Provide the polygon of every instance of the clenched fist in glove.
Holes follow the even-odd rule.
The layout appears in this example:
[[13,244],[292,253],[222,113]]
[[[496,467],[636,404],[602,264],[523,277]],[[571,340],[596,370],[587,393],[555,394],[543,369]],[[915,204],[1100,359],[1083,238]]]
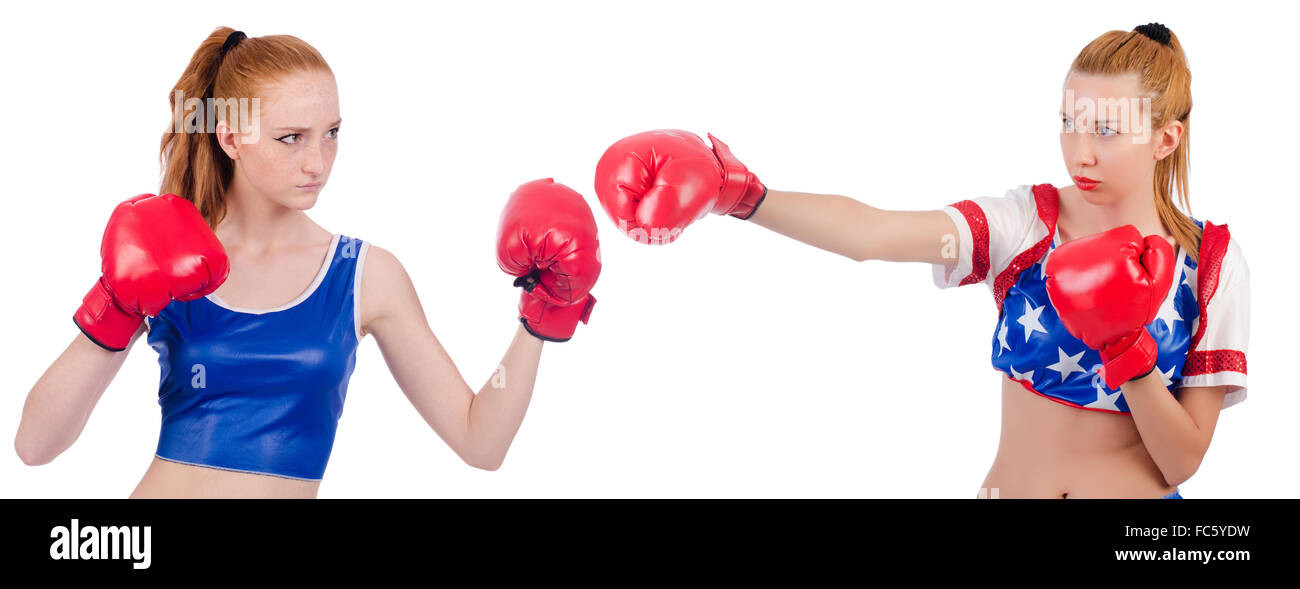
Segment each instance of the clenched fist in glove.
[[581,194],[548,178],[524,183],[511,194],[501,214],[497,237],[498,266],[506,273],[517,277],[514,284],[523,288],[519,308],[521,322],[532,335],[548,341],[562,342],[571,338],[579,321],[586,323],[596,299],[589,293],[600,274],[601,264],[597,227],[591,210]]
[[1158,353],[1157,344],[1145,328],[1154,320],[1173,282],[1174,252],[1169,243],[1159,235],[1143,237],[1133,225],[1126,225],[1097,234],[1073,240],[1058,247],[1049,255],[1046,267],[1046,287],[1050,299],[1067,331],[1101,354],[1103,362],[1103,379],[1112,390],[1153,370]]
[[766,195],[766,188],[730,151],[727,145],[710,135],[711,147],[695,134],[677,130],[656,130],[628,136],[609,147],[598,162],[595,179],[596,193],[603,207],[621,231],[639,242],[659,245],[673,242],[689,224],[710,213],[749,219]]
[[227,256],[220,242],[192,203],[173,194],[142,194],[120,203],[112,213],[101,242],[102,276],[87,294],[74,316],[74,322],[91,341],[110,351],[123,351],[146,316],[157,316],[172,300],[193,301],[215,291],[227,278],[229,270]]

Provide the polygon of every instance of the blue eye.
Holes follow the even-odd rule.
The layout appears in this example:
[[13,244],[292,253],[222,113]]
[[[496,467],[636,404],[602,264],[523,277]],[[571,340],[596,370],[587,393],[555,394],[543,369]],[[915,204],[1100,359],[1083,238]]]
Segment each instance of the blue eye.
[[1104,137],[1109,137],[1118,133],[1115,130],[1108,127],[1101,127],[1098,131],[1097,135]]
[[1070,118],[1062,117],[1062,128],[1064,132],[1069,132],[1073,130],[1073,122]]
[[[286,144],[294,145],[298,143],[302,140],[303,134],[299,133],[293,133],[295,134],[286,135],[275,139]],[[327,138],[336,138],[339,131],[339,127],[335,127],[326,133]]]

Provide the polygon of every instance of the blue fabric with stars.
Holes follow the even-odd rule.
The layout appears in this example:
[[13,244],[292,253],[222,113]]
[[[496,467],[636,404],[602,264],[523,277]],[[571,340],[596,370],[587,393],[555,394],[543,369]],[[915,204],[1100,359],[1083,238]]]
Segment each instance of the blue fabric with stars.
[[[1057,233],[1048,253],[1036,263],[1022,271],[1015,284],[1007,291],[992,342],[992,362],[995,368],[1039,394],[1073,407],[1128,414],[1129,408],[1120,389],[1108,389],[1101,375],[1102,361],[1100,355],[1068,332],[1048,298],[1044,278],[1044,264],[1060,241]],[[1195,320],[1200,316],[1194,288],[1196,262],[1180,249],[1177,256],[1176,280],[1157,317],[1146,329],[1158,345],[1156,368],[1170,393],[1180,385]]]

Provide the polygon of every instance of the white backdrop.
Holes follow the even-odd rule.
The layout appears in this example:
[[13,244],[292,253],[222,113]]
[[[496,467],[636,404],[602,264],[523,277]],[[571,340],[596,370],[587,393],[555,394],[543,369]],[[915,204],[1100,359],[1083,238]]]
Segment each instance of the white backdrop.
[[[992,298],[982,285],[942,292],[931,285],[928,266],[842,260],[737,219],[708,217],[667,248],[643,246],[619,234],[594,197],[595,163],[607,145],[630,133],[665,127],[715,133],[772,189],[845,194],[882,208],[927,209],[1029,183],[1069,184],[1057,139],[1059,88],[1073,56],[1099,33],[1159,20],[1181,37],[1193,72],[1192,213],[1230,226],[1251,263],[1254,292],[1249,401],[1224,412],[1200,471],[1180,488],[1186,497],[1297,497],[1297,394],[1282,378],[1296,321],[1289,310],[1292,252],[1274,250],[1275,235],[1293,232],[1297,191],[1284,175],[1297,154],[1289,123],[1297,50],[1276,24],[1294,22],[1294,7],[1236,2],[1229,13],[1178,2],[1000,3],[694,2],[347,3],[157,3],[129,11],[113,5],[15,4],[0,42],[5,195],[0,231],[11,252],[0,298],[8,336],[0,339],[0,439],[13,440],[26,392],[78,332],[69,318],[99,273],[98,243],[111,208],[125,197],[158,189],[157,143],[169,119],[169,91],[200,41],[220,24],[260,36],[292,33],[319,48],[337,75],[343,120],[334,172],[311,216],[332,232],[356,236],[394,252],[413,278],[434,331],[475,390],[487,379],[515,331],[517,291],[494,264],[494,231],[501,204],[518,183],[549,176],[586,194],[601,226],[604,264],[592,320],[567,344],[547,344],[531,408],[501,470],[487,473],[464,465],[423,422],[393,381],[372,338],[363,341],[320,497],[974,497],[992,461],[999,436],[1000,392],[987,352],[995,320]],[[140,341],[96,408],[78,442],[47,466],[27,467],[12,450],[0,452],[0,497],[125,497],[139,481],[157,444],[157,354]]]

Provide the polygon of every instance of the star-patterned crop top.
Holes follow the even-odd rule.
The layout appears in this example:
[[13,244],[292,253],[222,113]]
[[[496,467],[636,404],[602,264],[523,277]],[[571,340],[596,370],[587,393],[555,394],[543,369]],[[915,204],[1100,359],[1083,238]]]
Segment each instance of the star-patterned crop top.
[[[1130,413],[1121,390],[1108,388],[1100,376],[1101,356],[1067,331],[1048,298],[1044,278],[1045,260],[1061,242],[1056,225],[1058,194],[1054,186],[1044,184],[1035,186],[1023,185],[1008,191],[1003,198],[986,197],[963,201],[943,208],[958,228],[955,264],[934,266],[934,280],[942,288],[983,282],[991,289],[999,313],[991,344],[992,366],[1033,393],[1072,407],[1114,413]],[[1198,261],[1178,247],[1176,258],[1176,278],[1154,321],[1145,327],[1159,347],[1156,369],[1170,393],[1183,386],[1227,385],[1224,408],[1246,399],[1246,355],[1249,321],[1249,271],[1239,246],[1231,239],[1226,227],[1195,221],[1204,230]]]

